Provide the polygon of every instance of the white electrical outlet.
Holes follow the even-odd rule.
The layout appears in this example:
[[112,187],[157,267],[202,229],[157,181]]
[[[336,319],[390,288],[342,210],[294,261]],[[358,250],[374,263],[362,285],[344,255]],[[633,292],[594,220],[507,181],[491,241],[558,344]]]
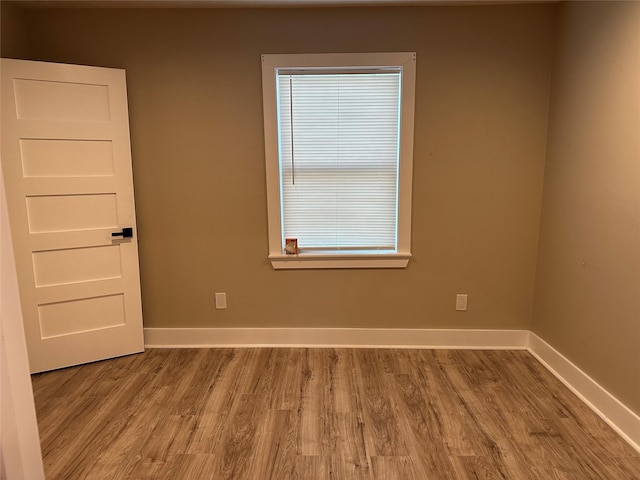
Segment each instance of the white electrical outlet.
[[218,309],[226,309],[227,307],[227,302],[226,293],[215,293],[215,308]]
[[457,294],[456,297],[456,310],[459,311],[466,311],[467,309],[467,299],[468,295],[466,294]]

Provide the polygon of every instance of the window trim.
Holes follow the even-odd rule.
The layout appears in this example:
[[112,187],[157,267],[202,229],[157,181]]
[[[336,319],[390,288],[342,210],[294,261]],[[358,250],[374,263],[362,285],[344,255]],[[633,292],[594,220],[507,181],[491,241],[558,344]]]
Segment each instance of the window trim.
[[[379,53],[299,54],[262,54],[262,68],[265,158],[266,169],[269,258],[274,269],[327,268],[406,268],[411,257],[411,212],[415,94],[416,53],[412,52],[386,52]],[[295,255],[284,254],[282,247],[281,200],[280,184],[276,82],[276,71],[306,68],[361,68],[402,67],[400,146],[398,181],[398,212],[397,253],[369,253],[355,254],[351,252],[340,254],[335,252],[325,253],[302,253]]]

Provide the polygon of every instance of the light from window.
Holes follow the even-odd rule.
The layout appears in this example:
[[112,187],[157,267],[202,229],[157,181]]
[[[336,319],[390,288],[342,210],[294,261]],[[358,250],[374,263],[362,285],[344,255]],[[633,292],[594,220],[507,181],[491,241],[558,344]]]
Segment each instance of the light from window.
[[[269,221],[270,258],[275,268],[406,267],[410,255],[410,224],[415,58],[413,53],[378,54],[263,55],[263,85]],[[286,238],[298,239],[298,254],[292,257],[283,253]]]

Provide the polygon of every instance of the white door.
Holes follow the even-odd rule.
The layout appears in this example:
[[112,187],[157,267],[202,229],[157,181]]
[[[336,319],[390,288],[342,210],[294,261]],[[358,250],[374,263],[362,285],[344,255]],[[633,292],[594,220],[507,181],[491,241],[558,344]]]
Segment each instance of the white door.
[[[20,293],[31,372],[43,371],[144,351],[138,259],[125,76],[124,70],[15,60],[1,59],[1,158],[13,237]],[[133,236],[120,235],[127,227]]]

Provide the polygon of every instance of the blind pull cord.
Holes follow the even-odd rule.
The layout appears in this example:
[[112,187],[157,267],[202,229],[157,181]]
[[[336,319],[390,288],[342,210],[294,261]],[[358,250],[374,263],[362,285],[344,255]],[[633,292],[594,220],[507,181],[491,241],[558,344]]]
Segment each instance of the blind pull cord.
[[289,80],[289,85],[290,89],[289,93],[290,101],[290,114],[291,148],[291,158],[292,180],[292,185],[295,185],[295,175],[294,152],[294,139],[293,122],[294,124],[293,115],[293,96],[292,92],[293,88],[292,83],[292,78],[290,75]]

